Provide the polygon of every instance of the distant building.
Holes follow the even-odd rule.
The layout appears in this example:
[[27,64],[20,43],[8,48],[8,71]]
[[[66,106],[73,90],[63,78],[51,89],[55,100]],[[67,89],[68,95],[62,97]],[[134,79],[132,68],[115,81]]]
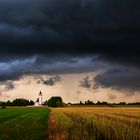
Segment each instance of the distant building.
[[71,103],[68,103],[67,106],[70,107],[71,105]]
[[35,106],[39,106],[39,99],[38,97],[35,103]]
[[35,106],[41,106],[42,104],[42,92],[40,90],[39,96],[36,101],[35,104]]

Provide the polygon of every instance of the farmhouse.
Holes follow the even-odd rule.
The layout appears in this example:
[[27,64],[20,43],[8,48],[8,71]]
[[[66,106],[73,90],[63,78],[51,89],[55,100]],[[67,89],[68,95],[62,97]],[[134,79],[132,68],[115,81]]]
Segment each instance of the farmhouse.
[[35,103],[35,106],[42,106],[42,92],[40,90],[39,95],[39,97],[37,99]]

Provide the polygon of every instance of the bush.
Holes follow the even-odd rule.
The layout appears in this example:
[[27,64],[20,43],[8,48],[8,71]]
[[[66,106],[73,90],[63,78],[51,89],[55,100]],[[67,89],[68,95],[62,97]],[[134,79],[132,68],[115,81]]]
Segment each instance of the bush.
[[6,104],[7,103],[3,102],[1,108],[4,109],[6,108]]
[[35,104],[34,101],[30,100],[29,105],[34,105]]

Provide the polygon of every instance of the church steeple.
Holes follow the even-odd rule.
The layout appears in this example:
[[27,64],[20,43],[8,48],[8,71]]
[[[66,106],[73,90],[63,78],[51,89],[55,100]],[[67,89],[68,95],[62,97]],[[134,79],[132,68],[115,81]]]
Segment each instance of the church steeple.
[[42,95],[43,95],[41,91],[40,91],[38,95],[38,97],[35,103],[35,106],[42,106],[43,101],[42,100]]
[[43,94],[42,93],[40,90],[39,96]]
[[39,95],[39,105],[42,105],[42,92],[40,90]]

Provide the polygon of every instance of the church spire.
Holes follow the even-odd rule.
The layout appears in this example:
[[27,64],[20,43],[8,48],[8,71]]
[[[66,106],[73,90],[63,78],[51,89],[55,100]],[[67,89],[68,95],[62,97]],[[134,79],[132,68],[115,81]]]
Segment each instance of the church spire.
[[39,104],[41,107],[42,103],[42,92],[40,90],[39,95]]
[[42,93],[40,90],[39,95],[39,96],[43,94]]

